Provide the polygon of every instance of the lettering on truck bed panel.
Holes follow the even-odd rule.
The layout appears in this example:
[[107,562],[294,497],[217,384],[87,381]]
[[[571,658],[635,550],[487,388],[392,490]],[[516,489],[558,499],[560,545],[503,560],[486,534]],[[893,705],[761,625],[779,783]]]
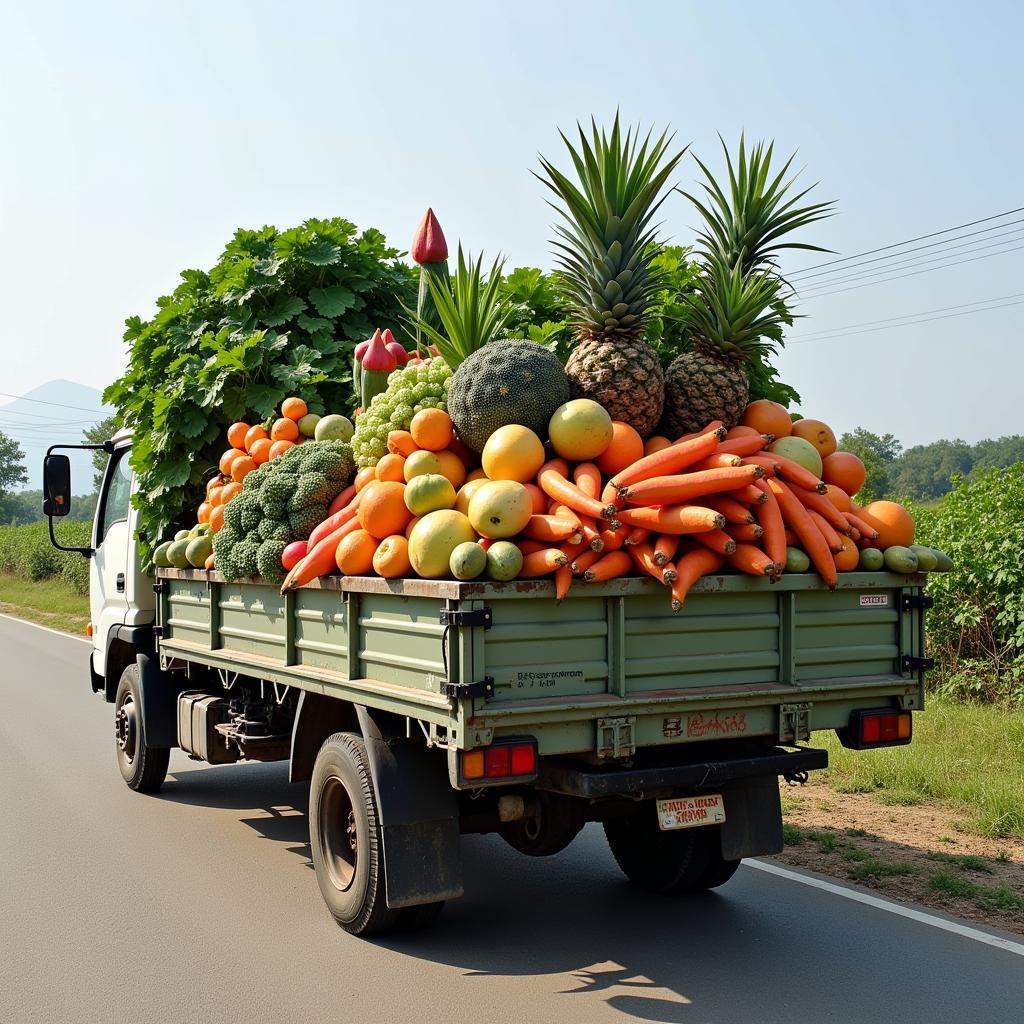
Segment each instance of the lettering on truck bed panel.
[[[740,712],[714,713],[697,712],[687,715],[686,734],[687,738],[722,737],[739,736],[745,733],[747,729],[747,715],[745,711]],[[663,725],[663,734],[670,735],[665,730]]]

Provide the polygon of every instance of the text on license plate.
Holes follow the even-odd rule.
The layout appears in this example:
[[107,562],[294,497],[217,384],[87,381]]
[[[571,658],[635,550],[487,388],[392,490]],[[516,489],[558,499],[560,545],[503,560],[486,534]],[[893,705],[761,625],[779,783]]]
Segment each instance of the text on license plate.
[[724,801],[722,794],[705,794],[701,795],[656,800],[659,826],[662,831],[719,824],[726,820]]

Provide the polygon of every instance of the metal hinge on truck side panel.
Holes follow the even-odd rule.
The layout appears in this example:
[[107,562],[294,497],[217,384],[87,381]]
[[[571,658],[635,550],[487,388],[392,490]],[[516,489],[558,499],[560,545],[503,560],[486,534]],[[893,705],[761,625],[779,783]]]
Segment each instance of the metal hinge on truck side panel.
[[927,671],[934,668],[934,658],[911,655],[903,655],[900,660],[901,668],[904,673],[916,671]]
[[596,740],[595,749],[597,758],[620,758],[631,757],[636,751],[635,730],[636,716],[614,718],[604,718],[596,720]]
[[491,698],[494,693],[494,678],[487,676],[481,681],[457,683],[445,682],[441,684],[441,692],[446,696],[458,699],[467,698]]
[[917,593],[908,592],[904,592],[902,596],[901,604],[903,611],[918,610],[928,610],[934,606],[934,598],[922,591]]
[[440,622],[442,626],[472,627],[481,627],[486,630],[491,628],[493,624],[493,614],[490,606],[478,609],[440,609]]
[[811,702],[779,704],[779,719],[778,740],[782,743],[796,743],[810,738],[810,713],[813,706]]

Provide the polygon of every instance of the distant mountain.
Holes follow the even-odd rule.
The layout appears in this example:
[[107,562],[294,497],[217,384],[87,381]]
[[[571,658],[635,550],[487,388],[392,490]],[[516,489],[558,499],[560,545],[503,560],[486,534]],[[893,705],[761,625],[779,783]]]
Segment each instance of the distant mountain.
[[[25,453],[29,479],[26,489],[39,489],[42,484],[42,461],[49,445],[61,443],[75,444],[83,442],[82,431],[114,411],[102,405],[101,390],[73,382],[60,379],[50,381],[15,399],[0,394],[0,430],[18,441]],[[92,492],[93,468],[89,452],[67,452],[71,459],[73,493],[82,494]]]

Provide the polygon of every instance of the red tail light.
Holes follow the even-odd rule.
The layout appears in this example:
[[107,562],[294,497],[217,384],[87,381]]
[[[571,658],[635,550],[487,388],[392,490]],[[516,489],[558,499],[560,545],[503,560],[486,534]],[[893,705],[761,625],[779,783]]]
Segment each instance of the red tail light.
[[535,739],[500,742],[488,747],[464,751],[460,755],[460,774],[462,782],[482,785],[490,783],[518,781],[531,778],[537,774],[537,749]]
[[864,749],[876,747],[908,744],[912,738],[912,712],[888,708],[884,709],[852,712],[847,728],[836,731],[843,745],[852,749]]

